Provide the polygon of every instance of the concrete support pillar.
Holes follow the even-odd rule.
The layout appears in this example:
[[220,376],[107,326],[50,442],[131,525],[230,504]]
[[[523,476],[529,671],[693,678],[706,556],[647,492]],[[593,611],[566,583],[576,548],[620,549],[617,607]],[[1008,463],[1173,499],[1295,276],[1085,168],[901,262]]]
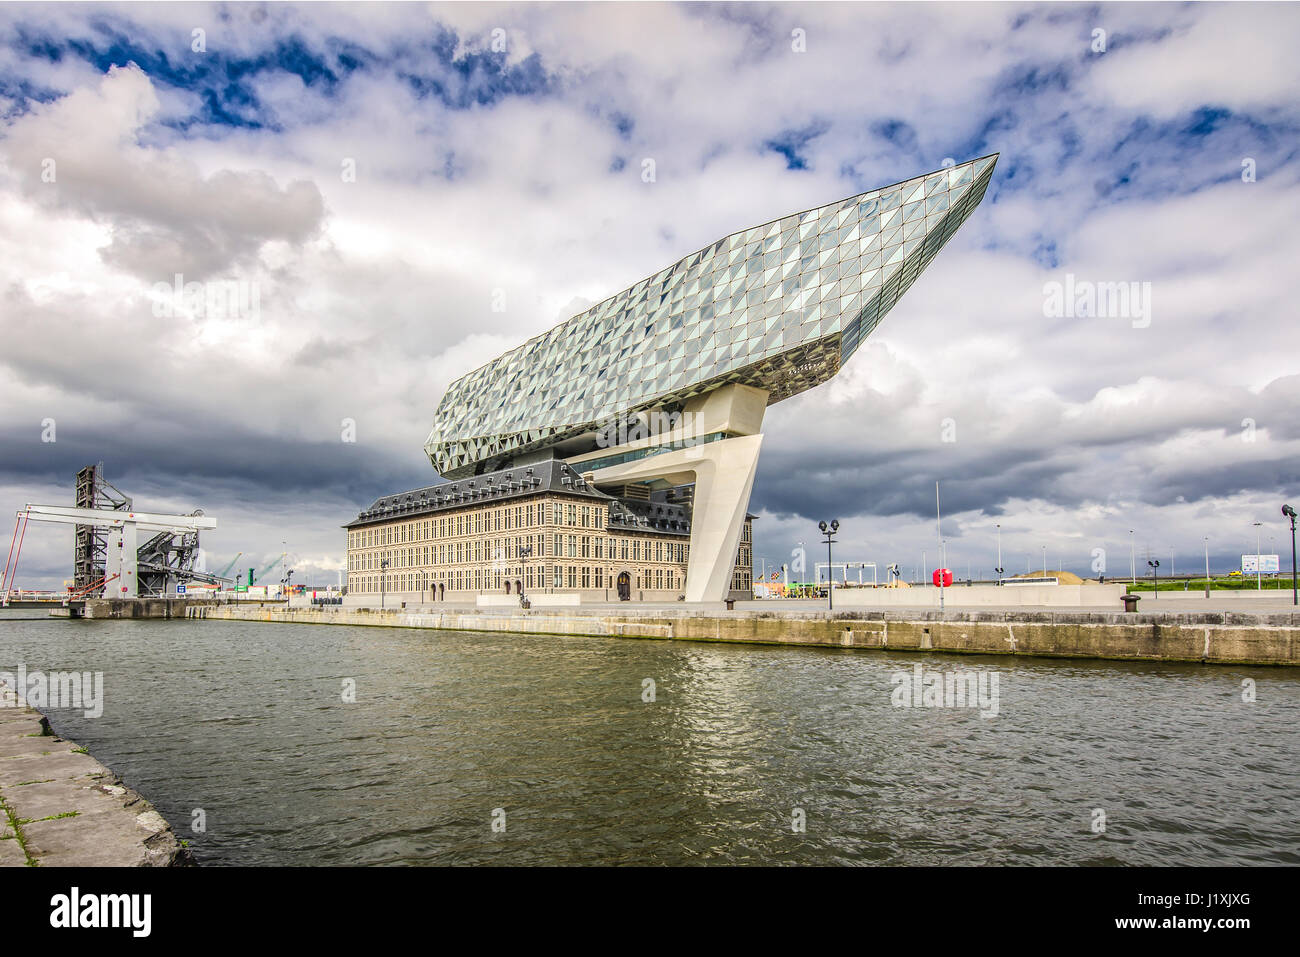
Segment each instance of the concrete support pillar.
[[756,472],[762,434],[725,440],[692,450],[705,453],[697,463],[694,506],[687,580],[686,601],[722,601],[730,591],[736,559]]
[[696,602],[725,600],[729,590],[756,471],[762,436],[759,432],[768,394],[762,390],[734,383],[689,401],[684,411],[691,413],[690,435],[681,430],[589,454],[588,458],[604,457],[616,451],[679,444],[724,432],[732,437],[651,454],[639,460],[584,472],[581,457],[569,461],[595,485],[615,485],[660,479],[671,485],[695,484],[685,600]]
[[138,598],[137,565],[138,531],[135,523],[127,522],[119,527],[110,529],[105,568],[105,575],[109,578],[117,577],[105,585],[104,598]]
[[593,482],[614,484],[662,479],[673,485],[695,483],[686,589],[686,601],[723,601],[728,594],[756,471],[762,434],[727,439],[656,455],[626,464],[607,467],[593,473]]

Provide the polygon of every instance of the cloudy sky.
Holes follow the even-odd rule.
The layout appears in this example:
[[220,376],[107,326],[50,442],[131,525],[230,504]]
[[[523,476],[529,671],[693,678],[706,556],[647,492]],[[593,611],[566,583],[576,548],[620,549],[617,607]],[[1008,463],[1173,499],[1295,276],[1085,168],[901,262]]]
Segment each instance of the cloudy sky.
[[[984,203],[833,382],[770,409],[754,498],[756,558],[778,564],[827,517],[845,525],[836,559],[935,565],[934,481],[941,481],[949,566],[989,575],[999,523],[1006,567],[1047,563],[1089,574],[1101,548],[1111,575],[1128,574],[1130,541],[1185,570],[1200,566],[1206,536],[1216,568],[1235,567],[1262,521],[1264,551],[1284,551],[1283,500],[1300,498],[1300,334],[1294,289],[1300,255],[1300,9],[1293,5],[796,4],[792,5],[153,4],[0,6],[0,507],[71,502],[74,471],[95,462],[143,508],[207,511],[221,526],[205,538],[209,566],[263,564],[287,548],[299,577],[334,582],[345,557],[342,524],[376,496],[435,480],[421,447],[443,389],[458,375],[729,232],[994,151],[1002,155]],[[1149,283],[1145,315],[1051,315],[1045,290],[1066,283]],[[57,586],[71,574],[71,532],[35,525],[25,544],[20,584]],[[243,282],[257,308],[197,310],[158,289],[182,282]]]

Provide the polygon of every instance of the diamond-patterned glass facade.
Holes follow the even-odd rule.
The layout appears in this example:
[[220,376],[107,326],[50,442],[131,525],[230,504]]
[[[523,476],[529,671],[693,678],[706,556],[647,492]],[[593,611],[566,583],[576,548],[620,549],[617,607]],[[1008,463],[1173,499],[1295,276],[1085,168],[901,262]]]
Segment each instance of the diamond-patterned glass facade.
[[998,155],[994,154],[726,236],[453,382],[439,404],[425,449],[439,474],[453,479],[499,467],[513,458],[594,431],[615,418],[650,409],[676,410],[687,399],[735,381],[769,391],[770,405],[829,380],[982,200]]

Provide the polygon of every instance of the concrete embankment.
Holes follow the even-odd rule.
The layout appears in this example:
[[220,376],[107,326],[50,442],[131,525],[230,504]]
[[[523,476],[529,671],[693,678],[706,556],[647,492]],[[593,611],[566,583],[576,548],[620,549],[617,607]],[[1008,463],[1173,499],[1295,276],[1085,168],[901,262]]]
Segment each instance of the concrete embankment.
[[167,598],[107,599],[87,599],[84,604],[83,617],[90,619],[118,619],[125,618],[166,619],[186,617],[189,608],[209,605],[215,602],[209,598],[200,598],[196,599],[171,597]]
[[749,611],[694,613],[686,609],[650,611],[640,614],[569,610],[497,611],[383,611],[342,607],[212,606],[189,609],[187,617],[226,620],[419,628],[449,630],[666,639],[905,651],[1265,665],[1300,666],[1300,613],[1242,614],[1228,612],[1157,614],[1003,611],[978,612],[872,611],[805,613],[797,615]]
[[0,866],[168,866],[193,864],[190,852],[182,846],[168,823],[145,798],[123,785],[118,777],[74,743],[53,735],[44,716],[26,705],[12,690],[0,684]]

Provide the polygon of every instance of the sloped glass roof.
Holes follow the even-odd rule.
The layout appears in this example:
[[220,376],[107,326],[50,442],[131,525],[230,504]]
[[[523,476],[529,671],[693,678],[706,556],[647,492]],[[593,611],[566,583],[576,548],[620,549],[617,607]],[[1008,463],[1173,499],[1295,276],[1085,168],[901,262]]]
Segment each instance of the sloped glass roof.
[[994,154],[729,235],[658,272],[456,380],[441,398],[425,448],[438,473],[452,479],[502,466],[516,456],[548,447],[639,411],[678,406],[687,399],[735,381],[767,390],[770,405],[829,380],[875,327],[982,199],[998,157]]

